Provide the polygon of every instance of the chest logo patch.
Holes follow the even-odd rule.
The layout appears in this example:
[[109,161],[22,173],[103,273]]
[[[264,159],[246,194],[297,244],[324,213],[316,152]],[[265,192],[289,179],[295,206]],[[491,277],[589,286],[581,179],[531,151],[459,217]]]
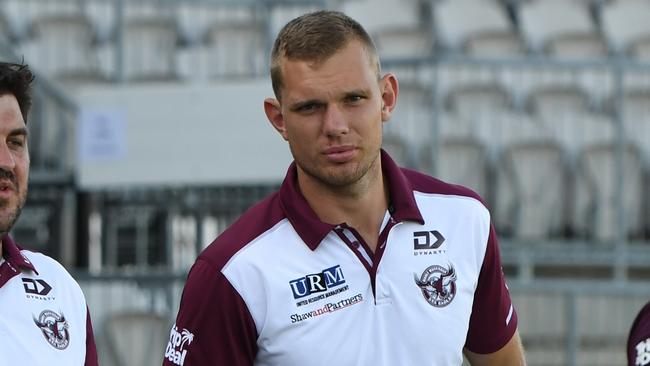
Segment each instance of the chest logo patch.
[[35,324],[39,327],[48,343],[57,349],[62,350],[68,347],[70,338],[68,328],[69,330],[69,325],[63,314],[60,315],[52,310],[45,310],[40,313],[38,319],[34,317]]
[[425,269],[419,278],[416,273],[414,276],[415,282],[420,289],[426,301],[431,305],[435,307],[444,307],[451,303],[456,294],[456,283],[457,277],[456,272],[453,266],[449,263],[449,267],[445,267],[438,265],[432,265]]

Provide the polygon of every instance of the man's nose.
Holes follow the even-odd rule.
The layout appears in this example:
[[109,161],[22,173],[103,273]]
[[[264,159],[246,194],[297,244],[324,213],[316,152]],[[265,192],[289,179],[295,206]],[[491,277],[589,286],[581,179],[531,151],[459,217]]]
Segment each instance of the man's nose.
[[11,171],[13,171],[15,164],[15,158],[12,152],[9,148],[6,142],[2,142],[0,145],[0,168]]
[[323,119],[324,119],[323,124],[324,133],[328,136],[333,136],[331,137],[342,135],[348,133],[349,129],[349,124],[345,115],[337,104],[330,104],[326,109]]

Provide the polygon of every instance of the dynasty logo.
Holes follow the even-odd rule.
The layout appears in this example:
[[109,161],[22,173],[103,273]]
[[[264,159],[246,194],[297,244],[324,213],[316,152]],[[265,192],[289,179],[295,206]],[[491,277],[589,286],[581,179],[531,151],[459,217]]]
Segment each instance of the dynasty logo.
[[437,254],[442,252],[444,250],[440,249],[440,248],[445,241],[445,237],[437,230],[430,231],[418,231],[413,233],[413,241],[414,255],[424,255]]

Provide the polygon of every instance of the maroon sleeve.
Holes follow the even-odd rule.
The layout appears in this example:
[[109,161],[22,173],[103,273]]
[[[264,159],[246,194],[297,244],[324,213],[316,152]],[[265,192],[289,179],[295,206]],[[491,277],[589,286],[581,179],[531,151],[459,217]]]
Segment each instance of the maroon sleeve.
[[643,365],[650,365],[650,302],[648,302],[638,314],[631,327],[627,343],[628,365],[632,366]]
[[505,281],[502,269],[498,245],[494,229],[491,224],[486,252],[474,296],[474,301],[465,347],[472,352],[482,354],[492,353],[501,349],[513,336],[517,328],[517,317]]
[[87,307],[86,328],[86,350],[85,361],[84,366],[97,366],[99,365],[97,352],[95,343],[94,336],[90,314]]
[[221,272],[204,259],[199,258],[190,271],[182,296],[178,315],[170,333],[170,340],[166,348],[163,362],[163,366],[253,366],[257,351],[257,333],[255,325],[246,305],[239,294]]

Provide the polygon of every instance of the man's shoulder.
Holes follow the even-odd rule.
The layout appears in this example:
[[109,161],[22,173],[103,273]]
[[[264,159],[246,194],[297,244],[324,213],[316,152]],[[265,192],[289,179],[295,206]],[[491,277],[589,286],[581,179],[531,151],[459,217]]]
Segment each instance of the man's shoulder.
[[197,260],[204,260],[210,263],[215,269],[220,270],[231,258],[248,244],[255,240],[286,217],[281,205],[278,192],[276,192],[253,206],[247,210],[232,224],[224,231],[209,245],[203,251],[199,256]]
[[66,283],[70,286],[81,291],[79,284],[77,282],[63,265],[52,257],[39,252],[32,251],[25,249],[21,249],[21,254],[28,260],[29,260],[37,272],[39,276],[46,276],[47,278],[54,279],[60,283]]
[[462,185],[446,182],[442,180],[414,170],[405,168],[401,168],[401,170],[412,186],[414,191],[426,194],[432,194],[444,196],[456,196],[469,198],[478,201],[484,206],[486,206],[485,202],[481,196],[471,189]]

